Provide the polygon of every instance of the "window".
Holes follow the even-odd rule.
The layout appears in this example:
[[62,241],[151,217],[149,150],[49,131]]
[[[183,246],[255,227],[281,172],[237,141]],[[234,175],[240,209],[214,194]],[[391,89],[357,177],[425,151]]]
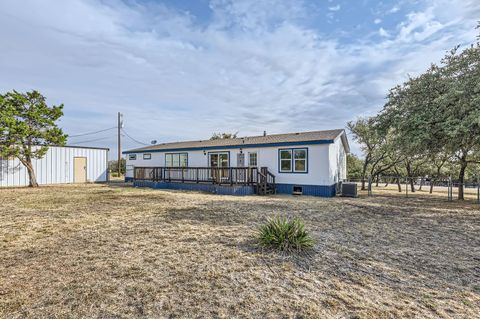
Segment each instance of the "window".
[[257,152],[250,152],[249,155],[249,159],[248,166],[251,167],[256,167],[257,165]]
[[292,150],[280,150],[280,172],[291,172],[292,170],[292,160],[291,162],[292,156]]
[[166,154],[165,155],[165,166],[168,167],[187,167],[188,165],[188,153],[168,153]]
[[210,167],[228,167],[229,165],[229,153],[209,153],[209,161]]
[[151,154],[150,153],[146,153],[144,154],[143,155],[143,159],[146,160],[151,160]]
[[136,160],[137,156],[136,154],[129,154],[128,159],[131,160]]
[[307,150],[305,149],[294,149],[294,172],[306,172],[307,170]]
[[308,163],[308,151],[305,147],[304,149],[279,149],[279,172],[307,173]]

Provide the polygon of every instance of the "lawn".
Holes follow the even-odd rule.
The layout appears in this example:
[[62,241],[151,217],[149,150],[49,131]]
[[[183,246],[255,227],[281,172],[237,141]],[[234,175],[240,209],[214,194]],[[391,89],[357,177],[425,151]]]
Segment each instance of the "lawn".
[[[106,185],[84,185],[26,189],[0,189],[0,317],[9,318],[206,318],[479,318],[480,309],[480,206],[471,201],[464,204],[442,200],[383,195],[353,199],[279,196],[263,197],[233,197],[184,192],[115,187]],[[256,227],[276,213],[302,217],[316,242],[314,249],[306,254],[290,256],[262,250],[255,244]]]

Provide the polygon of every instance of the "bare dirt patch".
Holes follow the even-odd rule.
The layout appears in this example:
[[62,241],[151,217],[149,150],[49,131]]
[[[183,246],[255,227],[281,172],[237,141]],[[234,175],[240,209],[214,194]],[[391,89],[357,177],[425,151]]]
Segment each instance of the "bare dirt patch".
[[[204,317],[245,318],[477,318],[480,312],[480,211],[475,204],[450,203],[421,197],[407,200],[398,196],[361,197],[357,199],[278,196],[264,197],[235,197],[183,192],[114,187],[106,185],[71,186],[0,190],[0,318],[119,318],[143,317],[200,318]],[[315,248],[306,255],[291,257],[260,251],[253,240],[257,225],[275,214],[288,214],[301,217],[316,240]]]

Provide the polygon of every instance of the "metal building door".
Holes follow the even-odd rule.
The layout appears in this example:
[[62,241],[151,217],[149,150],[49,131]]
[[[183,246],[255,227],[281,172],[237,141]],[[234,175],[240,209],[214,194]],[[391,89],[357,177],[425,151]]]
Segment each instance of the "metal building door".
[[87,158],[85,157],[74,157],[74,183],[86,183],[87,179]]

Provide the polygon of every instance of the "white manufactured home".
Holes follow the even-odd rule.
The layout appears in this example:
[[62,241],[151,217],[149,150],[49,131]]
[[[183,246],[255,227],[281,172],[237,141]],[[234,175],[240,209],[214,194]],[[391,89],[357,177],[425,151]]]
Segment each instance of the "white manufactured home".
[[346,156],[349,152],[349,146],[344,129],[258,136],[240,138],[179,142],[159,144],[131,150],[125,152],[127,169],[126,181],[134,181],[136,186],[145,186],[157,188],[203,190],[223,194],[232,194],[236,195],[277,193],[298,194],[321,196],[335,196],[337,183],[346,178]]
[[[58,184],[97,182],[105,182],[108,178],[108,148],[103,148],[68,146],[51,146],[45,155],[40,159],[33,159],[32,162],[38,184],[43,185]],[[29,182],[28,172],[25,166],[21,164],[19,160],[15,158],[0,158],[0,187],[7,187],[28,186]]]

